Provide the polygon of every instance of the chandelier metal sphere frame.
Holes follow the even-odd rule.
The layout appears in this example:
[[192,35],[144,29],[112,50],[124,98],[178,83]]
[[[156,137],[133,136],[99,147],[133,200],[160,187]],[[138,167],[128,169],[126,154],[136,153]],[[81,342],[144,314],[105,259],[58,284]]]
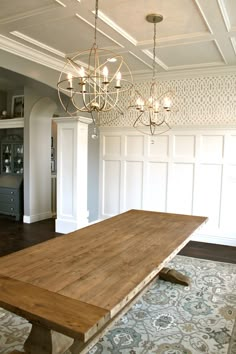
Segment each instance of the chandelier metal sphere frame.
[[[91,48],[87,50],[79,52],[72,57],[67,57],[65,65],[60,75],[57,86],[59,99],[64,110],[71,116],[77,116],[81,113],[85,112],[91,114],[92,121],[97,128],[100,124],[100,113],[104,112],[108,112],[114,109],[122,115],[123,112],[119,105],[119,99],[120,95],[130,90],[133,86],[133,80],[131,72],[128,66],[121,55],[115,53],[105,49],[99,49],[97,45],[97,30],[98,8],[98,0],[95,0],[96,7],[95,14],[94,37],[94,42]],[[124,76],[122,72],[126,74]]]
[[150,14],[146,16],[147,22],[154,24],[153,51],[152,78],[152,82],[150,88],[150,93],[148,98],[144,98],[142,94],[134,88],[131,96],[131,100],[135,103],[130,103],[129,109],[135,110],[138,114],[138,118],[134,121],[133,126],[135,128],[139,131],[145,134],[150,135],[159,135],[164,133],[171,129],[171,128],[168,122],[168,115],[172,110],[174,92],[170,90],[160,95],[160,90],[156,78],[156,24],[163,20],[163,16],[159,14]]

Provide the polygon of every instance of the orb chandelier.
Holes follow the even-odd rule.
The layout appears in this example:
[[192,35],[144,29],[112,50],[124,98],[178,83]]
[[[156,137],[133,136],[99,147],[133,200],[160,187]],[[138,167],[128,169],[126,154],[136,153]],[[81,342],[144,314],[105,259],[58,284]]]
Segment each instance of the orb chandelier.
[[168,116],[172,109],[173,99],[174,93],[170,90],[164,93],[160,94],[160,89],[156,79],[156,24],[163,20],[163,16],[159,14],[150,14],[146,16],[147,22],[154,24],[153,49],[152,76],[152,83],[151,83],[149,96],[148,98],[144,97],[140,92],[135,89],[134,88],[131,97],[132,102],[128,108],[135,111],[139,115],[136,119],[133,124],[134,128],[145,134],[152,135],[158,135],[168,131],[171,128],[168,122]]
[[86,112],[91,114],[92,121],[96,127],[100,125],[101,118],[99,113],[104,112],[108,112],[114,109],[119,113],[123,113],[118,104],[119,98],[121,94],[131,89],[133,85],[133,80],[131,72],[128,66],[120,55],[105,49],[99,49],[97,45],[97,30],[98,8],[98,0],[95,0],[95,14],[94,37],[94,42],[91,48],[87,50],[79,52],[72,57],[67,57],[65,65],[61,73],[57,84],[59,99],[64,110],[71,116],[77,116],[81,113]]

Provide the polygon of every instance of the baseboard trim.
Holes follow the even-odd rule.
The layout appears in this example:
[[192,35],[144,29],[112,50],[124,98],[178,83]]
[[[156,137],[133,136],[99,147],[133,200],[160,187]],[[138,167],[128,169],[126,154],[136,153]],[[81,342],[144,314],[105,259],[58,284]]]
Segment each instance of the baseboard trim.
[[23,221],[24,223],[28,223],[28,224],[43,220],[47,219],[52,218],[52,212],[50,211],[51,212],[40,213],[42,214],[29,215],[31,216],[25,215],[23,217]]
[[60,219],[56,219],[55,224],[55,231],[58,233],[67,234],[75,231],[84,227],[88,226],[88,219],[86,218],[78,220],[70,220]]
[[225,237],[219,236],[210,235],[200,234],[196,234],[192,236],[191,241],[195,241],[207,243],[223,245],[228,246],[236,246],[236,238],[224,236]]

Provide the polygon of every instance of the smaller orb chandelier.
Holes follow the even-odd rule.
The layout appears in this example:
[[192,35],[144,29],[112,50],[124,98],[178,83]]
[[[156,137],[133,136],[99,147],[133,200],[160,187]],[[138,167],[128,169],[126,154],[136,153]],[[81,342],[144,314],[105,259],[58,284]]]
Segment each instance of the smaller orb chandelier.
[[162,94],[160,94],[159,86],[156,80],[156,24],[163,20],[163,16],[159,14],[150,14],[146,16],[147,22],[154,24],[154,35],[153,40],[154,44],[153,48],[152,81],[150,88],[150,93],[148,98],[144,98],[142,94],[138,91],[134,89],[131,96],[131,99],[134,104],[130,103],[129,109],[135,110],[137,112],[138,116],[133,125],[136,129],[145,134],[152,135],[158,135],[168,131],[171,127],[168,123],[168,115],[172,109],[173,98],[174,94],[172,91],[168,91]]
[[97,129],[101,121],[100,112],[108,112],[114,109],[119,112],[122,112],[118,104],[120,94],[130,90],[133,86],[133,81],[131,71],[121,55],[115,53],[104,49],[99,49],[97,45],[97,30],[98,8],[98,0],[95,0],[95,7],[94,43],[90,49],[78,53],[71,58],[67,57],[65,66],[59,77],[59,80],[57,85],[59,98],[62,106],[67,113],[71,116],[77,116],[81,113],[86,112],[91,114],[92,121]]

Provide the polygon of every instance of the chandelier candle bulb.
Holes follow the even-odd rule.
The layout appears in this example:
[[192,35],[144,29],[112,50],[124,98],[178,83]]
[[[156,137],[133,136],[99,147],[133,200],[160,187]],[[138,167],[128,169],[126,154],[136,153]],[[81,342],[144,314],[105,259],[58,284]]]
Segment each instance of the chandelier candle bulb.
[[119,88],[121,87],[121,82],[120,84],[121,78],[121,74],[119,71],[116,76],[116,86],[114,87]]
[[108,68],[105,66],[103,69],[104,81],[103,82],[104,84],[108,84],[109,83],[108,78]]
[[169,110],[171,106],[171,101],[169,97],[165,97],[164,100],[163,104],[164,108],[164,109]]
[[85,83],[85,71],[83,67],[81,67],[79,73],[81,78],[80,82],[81,88],[81,92],[84,93],[86,92]]
[[67,77],[69,86],[68,89],[72,89],[73,88],[72,85],[72,74],[70,73],[68,73]]
[[160,102],[156,101],[154,107],[154,112],[157,113],[159,112],[159,103]]
[[81,78],[81,82],[84,83],[85,71],[83,67],[81,67],[79,73]]
[[141,98],[140,100],[140,111],[143,112],[144,110],[144,102]]
[[148,100],[149,106],[149,108],[153,108],[153,99],[151,96]]
[[144,103],[142,99],[139,97],[136,102],[137,107],[136,108],[137,110],[141,110],[141,107],[143,107]]

